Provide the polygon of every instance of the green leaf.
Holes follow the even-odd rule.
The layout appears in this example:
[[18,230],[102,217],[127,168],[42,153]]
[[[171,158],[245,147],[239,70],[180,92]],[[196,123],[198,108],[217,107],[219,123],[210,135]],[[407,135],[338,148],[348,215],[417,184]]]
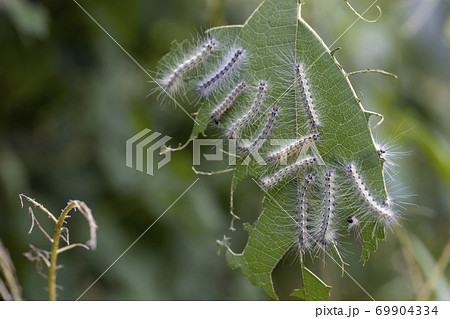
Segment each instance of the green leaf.
[[292,296],[300,298],[309,301],[323,301],[328,300],[329,296],[330,289],[331,287],[327,285],[322,281],[313,273],[306,267],[302,266],[303,285],[303,289],[296,289],[292,294]]
[[[234,80],[222,87],[220,91],[203,100],[200,104],[191,139],[205,132],[211,120],[210,113],[239,82],[245,81],[249,87],[223,117],[223,131],[238,117],[247,111],[255,94],[259,80],[267,81],[267,97],[260,118],[242,132],[242,138],[253,140],[261,130],[272,107],[276,105],[282,109],[271,136],[258,151],[263,158],[278,147],[271,144],[272,140],[296,139],[312,132],[295,77],[295,64],[302,62],[313,94],[317,113],[321,122],[319,129],[321,139],[307,153],[321,159],[313,169],[321,179],[327,170],[336,169],[341,176],[337,179],[338,191],[342,191],[337,203],[336,231],[342,236],[347,235],[347,217],[355,214],[359,217],[365,209],[362,201],[348,190],[352,187],[343,172],[343,165],[355,162],[367,187],[377,200],[382,202],[388,198],[383,175],[383,163],[375,147],[368,122],[372,113],[364,110],[346,75],[325,44],[312,28],[300,16],[300,0],[265,0],[242,26],[221,27],[209,30],[208,34],[218,40],[223,48],[216,53],[215,62],[225,55],[228,48],[242,47],[247,52],[245,65]],[[292,178],[267,191],[263,203],[263,210],[253,225],[245,224],[245,229],[248,233],[248,242],[242,253],[234,253],[227,242],[227,262],[232,269],[239,268],[252,284],[262,287],[271,298],[278,299],[272,280],[272,273],[277,264],[288,251],[296,246],[298,229],[296,222],[296,195],[306,173],[302,172]],[[240,181],[250,175],[254,179],[276,173],[282,167],[258,162],[254,157],[239,157],[234,172],[232,193]],[[362,244],[361,260],[363,264],[370,258],[370,251],[377,250],[377,239],[385,239],[385,228],[372,219],[360,218]],[[309,300],[322,300],[327,298],[329,287],[302,265],[304,288],[293,294]],[[321,210],[322,199],[317,191],[312,197],[311,211],[316,214]],[[207,69],[198,72],[197,79],[204,78]],[[196,82],[186,81],[194,93]],[[339,253],[327,253],[333,258],[340,258]],[[296,158],[290,158],[289,163],[295,162]],[[179,54],[175,49],[170,54]],[[339,238],[336,244],[339,248]]]

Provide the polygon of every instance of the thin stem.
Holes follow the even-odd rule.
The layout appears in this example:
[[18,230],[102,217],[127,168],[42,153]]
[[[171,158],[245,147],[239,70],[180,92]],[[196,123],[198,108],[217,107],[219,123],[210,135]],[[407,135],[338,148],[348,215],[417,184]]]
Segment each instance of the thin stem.
[[67,251],[75,247],[82,247],[86,249],[86,250],[90,250],[90,248],[86,245],[79,243],[74,243],[76,244],[71,244],[67,246],[61,248],[57,250],[58,254],[59,254],[65,251]]
[[45,213],[56,223],[57,223],[57,220],[54,215],[49,212],[43,205],[37,202],[33,199],[23,194],[20,194],[19,197],[21,202],[22,208],[23,206],[23,201],[22,199],[24,198],[34,205],[34,206],[39,208],[40,209]]
[[227,169],[219,171],[213,172],[205,172],[196,170],[195,167],[192,166],[192,170],[193,170],[195,174],[200,175],[205,175],[210,176],[219,174],[226,173],[230,172],[234,170],[234,168]]
[[415,257],[411,243],[407,233],[402,227],[396,227],[395,232],[399,240],[402,251],[406,264],[406,269],[411,279],[411,282],[416,295],[418,295],[420,290],[424,285],[424,279],[421,273],[420,268]]
[[[350,9],[361,19],[366,22],[371,23],[377,22],[381,17],[382,13],[382,11],[381,9],[377,4],[377,8],[379,12],[379,14],[377,18],[373,20],[369,20],[365,18],[354,9],[348,1],[349,0],[344,0]],[[376,2],[378,0],[374,1]],[[363,15],[365,13],[364,11]]]
[[370,68],[368,69],[354,71],[346,73],[346,76],[365,73],[370,73],[372,72],[393,77],[398,80],[398,76],[390,72],[379,69],[370,69]]
[[16,301],[21,300],[21,289],[18,282],[15,269],[8,251],[7,251],[0,239],[0,274],[3,273],[4,282],[0,275],[0,296],[2,296],[3,300],[14,300]]
[[53,242],[52,238],[50,236],[43,228],[40,224],[36,217],[35,216],[31,207],[29,207],[29,213],[31,214],[32,218],[32,224],[30,229],[28,233],[28,234],[32,234],[31,233],[34,227],[35,222],[36,223],[38,227],[44,235],[48,238],[50,242]]
[[230,230],[235,231],[234,225],[234,221],[236,220],[240,220],[240,217],[235,214],[234,213],[234,186],[236,178],[234,173],[233,175],[230,192],[230,214],[232,215],[232,219],[230,225]]
[[0,278],[0,295],[4,301],[6,301],[10,300],[11,296],[3,281],[1,277]]
[[78,204],[74,201],[70,201],[59,217],[56,224],[55,229],[51,251],[49,273],[48,279],[49,299],[51,301],[56,301],[56,276],[57,260],[61,230],[64,221],[67,215],[71,209],[78,207]]
[[374,128],[379,127],[377,126],[381,125],[384,120],[384,116],[381,114],[376,112],[365,110],[365,113],[379,117],[380,119],[377,123]]
[[336,242],[332,242],[332,246],[337,254],[338,257],[341,263],[341,277],[343,277],[345,272],[344,266],[347,265],[343,260],[339,252],[335,243]]
[[179,143],[178,147],[173,148],[169,146],[163,145],[161,148],[161,154],[165,154],[166,152],[177,151],[183,150],[185,147],[189,145],[189,143],[194,139],[190,138],[183,144]]
[[450,262],[450,240],[444,249],[442,254],[431,273],[417,298],[417,301],[424,301],[429,299],[430,295],[433,291],[439,279],[445,271],[448,266]]

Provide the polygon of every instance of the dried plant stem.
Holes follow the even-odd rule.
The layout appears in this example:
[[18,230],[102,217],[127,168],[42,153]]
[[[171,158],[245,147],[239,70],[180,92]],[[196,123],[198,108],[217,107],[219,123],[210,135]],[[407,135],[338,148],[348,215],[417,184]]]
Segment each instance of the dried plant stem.
[[443,274],[447,268],[450,262],[450,240],[444,249],[442,254],[428,278],[425,284],[420,292],[417,297],[416,301],[424,301],[429,300],[430,296],[434,290],[439,279]]
[[65,219],[70,210],[79,207],[75,201],[70,201],[59,217],[56,223],[55,229],[51,251],[49,273],[48,278],[49,300],[52,301],[56,301],[56,278],[57,260],[59,245],[60,238],[62,226]]
[[398,76],[390,72],[379,69],[370,69],[371,68],[367,69],[361,70],[349,72],[345,74],[346,76],[358,74],[369,73],[373,72],[374,73],[378,73],[384,75],[390,76],[396,78],[394,79],[398,79]]
[[9,300],[10,296],[9,292],[6,286],[1,278],[0,279],[0,297],[4,300]]
[[[365,18],[360,14],[352,7],[348,1],[349,0],[344,0],[348,6],[358,17],[359,18],[366,22],[371,23],[377,22],[381,17],[382,13],[382,12],[381,8],[377,5],[377,8],[379,12],[379,14],[377,18],[373,20],[369,20]],[[367,12],[365,11],[368,11],[376,1],[370,6],[370,7],[363,12],[363,14]]]
[[403,227],[396,227],[395,232],[397,235],[402,251],[405,260],[406,266],[407,271],[410,277],[411,281],[414,291],[417,295],[423,286],[425,281],[416,258],[415,257],[413,248],[410,240],[408,235],[406,231]]
[[39,208],[39,209],[45,213],[46,213],[56,224],[57,220],[54,215],[49,212],[44,206],[33,199],[23,194],[20,194],[19,197],[21,202],[22,208],[23,206],[23,198],[24,198],[34,205],[34,206]]
[[12,262],[8,251],[3,245],[2,241],[0,239],[0,295],[3,300],[13,300],[17,301],[22,300],[21,295],[21,289],[17,279],[16,272],[15,268]]
[[195,169],[196,168],[192,166],[192,170],[193,170],[195,174],[200,175],[212,176],[215,175],[225,173],[231,172],[235,169],[233,168],[227,169],[213,172],[209,172],[199,171]]

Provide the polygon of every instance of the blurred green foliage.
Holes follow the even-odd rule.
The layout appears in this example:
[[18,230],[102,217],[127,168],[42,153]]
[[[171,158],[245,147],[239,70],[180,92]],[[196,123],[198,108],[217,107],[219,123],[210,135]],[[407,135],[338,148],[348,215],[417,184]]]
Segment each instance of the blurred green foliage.
[[[61,255],[59,261],[65,267],[59,271],[57,283],[65,288],[60,291],[60,300],[75,300],[157,218],[198,177],[191,171],[192,153],[190,147],[172,154],[172,162],[151,176],[125,166],[125,141],[146,127],[172,137],[173,145],[184,142],[190,134],[192,122],[181,110],[146,96],[153,87],[148,76],[72,1],[5,0],[0,2],[0,191],[0,235],[15,264],[25,300],[46,300],[45,282],[23,255],[30,243],[43,247],[48,244],[39,232],[27,235],[31,221],[26,209],[21,209],[18,194],[24,193],[36,199],[57,216],[69,199],[81,199],[91,208],[98,224],[98,249],[93,252],[77,249]],[[348,271],[376,300],[416,299],[449,240],[450,196],[450,89],[450,5],[448,1],[379,0],[384,16],[376,23],[358,22],[331,47],[342,47],[336,56],[347,72],[367,68],[381,68],[398,74],[397,80],[375,74],[355,75],[351,80],[366,109],[383,113],[386,121],[373,132],[380,139],[395,139],[395,145],[408,154],[396,160],[399,165],[393,187],[398,193],[416,195],[398,199],[405,202],[403,231],[391,232],[364,268],[360,265],[357,256],[347,254]],[[231,175],[203,176],[82,298],[100,300],[248,300],[268,298],[261,288],[252,287],[241,274],[228,268],[223,255],[216,255],[216,241],[226,234],[243,245],[245,233],[229,231],[228,203]],[[79,0],[81,5],[146,69],[155,71],[158,59],[168,51],[171,41],[195,37],[197,32],[213,26],[244,23],[260,0],[171,0],[93,1]],[[303,15],[329,46],[357,19],[343,1],[311,0],[305,5]],[[347,277],[341,278],[339,266],[315,262],[313,271],[331,286],[332,299],[368,299],[362,290]],[[240,186],[236,195],[237,213],[251,223],[260,212],[261,194],[250,181]],[[292,254],[275,269],[276,288],[283,297],[300,283],[290,279],[297,267]],[[74,213],[70,221],[71,238],[81,242],[88,237],[85,221]],[[436,284],[430,299],[450,299],[449,272],[448,268]],[[361,13],[372,1],[353,1],[354,7]],[[373,19],[378,14],[374,7],[365,16]],[[202,171],[223,168],[203,165]]]

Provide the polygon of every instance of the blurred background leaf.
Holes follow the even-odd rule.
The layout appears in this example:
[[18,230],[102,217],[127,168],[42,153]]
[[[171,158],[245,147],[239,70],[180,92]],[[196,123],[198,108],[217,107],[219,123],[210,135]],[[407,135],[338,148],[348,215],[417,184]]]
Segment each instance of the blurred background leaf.
[[[81,199],[91,207],[98,224],[98,248],[94,253],[76,249],[60,257],[63,267],[58,274],[58,283],[65,288],[60,291],[60,300],[74,300],[198,177],[191,171],[192,153],[189,147],[173,154],[171,163],[150,176],[125,166],[125,141],[146,127],[172,137],[172,146],[184,142],[190,134],[192,122],[181,110],[159,103],[154,97],[144,98],[153,87],[148,76],[121,51],[75,3],[70,1],[2,0],[0,5],[0,235],[15,264],[25,300],[46,300],[45,282],[22,254],[31,242],[36,246],[46,242],[38,233],[27,235],[31,220],[26,209],[21,209],[18,194],[23,193],[37,199],[55,214],[71,199]],[[359,21],[331,48],[342,47],[336,56],[347,72],[368,68],[380,68],[398,74],[399,81],[375,74],[354,75],[352,82],[366,109],[383,113],[386,121],[373,133],[381,139],[395,139],[400,150],[410,152],[396,161],[400,166],[393,186],[398,193],[416,195],[399,200],[415,205],[406,205],[402,225],[411,244],[411,253],[405,252],[405,241],[392,232],[364,268],[358,263],[358,255],[347,254],[348,271],[377,300],[417,299],[419,292],[413,281],[426,282],[449,240],[450,196],[450,89],[450,2],[443,0],[379,0],[384,16],[376,23],[370,24]],[[262,289],[251,286],[241,274],[228,268],[223,255],[216,255],[216,240],[226,235],[233,238],[233,246],[240,251],[246,240],[228,230],[230,219],[228,212],[231,175],[204,176],[82,298],[100,300],[155,300],[268,299]],[[93,1],[79,0],[81,5],[146,69],[155,70],[157,60],[168,51],[171,41],[195,37],[197,32],[218,25],[243,23],[261,1],[257,0],[103,0]],[[357,19],[343,1],[315,0],[306,2],[302,14],[329,46]],[[315,263],[312,270],[331,286],[331,299],[369,299],[349,277],[341,278],[338,265]],[[236,195],[237,205],[243,222],[253,222],[260,210],[262,194],[250,182],[241,184]],[[289,292],[301,284],[288,281],[295,268],[289,255],[276,269],[274,276],[279,297],[289,298]],[[443,275],[430,295],[430,299],[448,299],[449,268],[445,267]],[[73,214],[71,236],[76,241],[86,238],[84,220]],[[363,12],[372,2],[368,0],[351,3],[359,12]],[[375,18],[379,12],[374,8],[367,12],[366,18]],[[216,166],[203,165],[202,170],[221,169]]]

